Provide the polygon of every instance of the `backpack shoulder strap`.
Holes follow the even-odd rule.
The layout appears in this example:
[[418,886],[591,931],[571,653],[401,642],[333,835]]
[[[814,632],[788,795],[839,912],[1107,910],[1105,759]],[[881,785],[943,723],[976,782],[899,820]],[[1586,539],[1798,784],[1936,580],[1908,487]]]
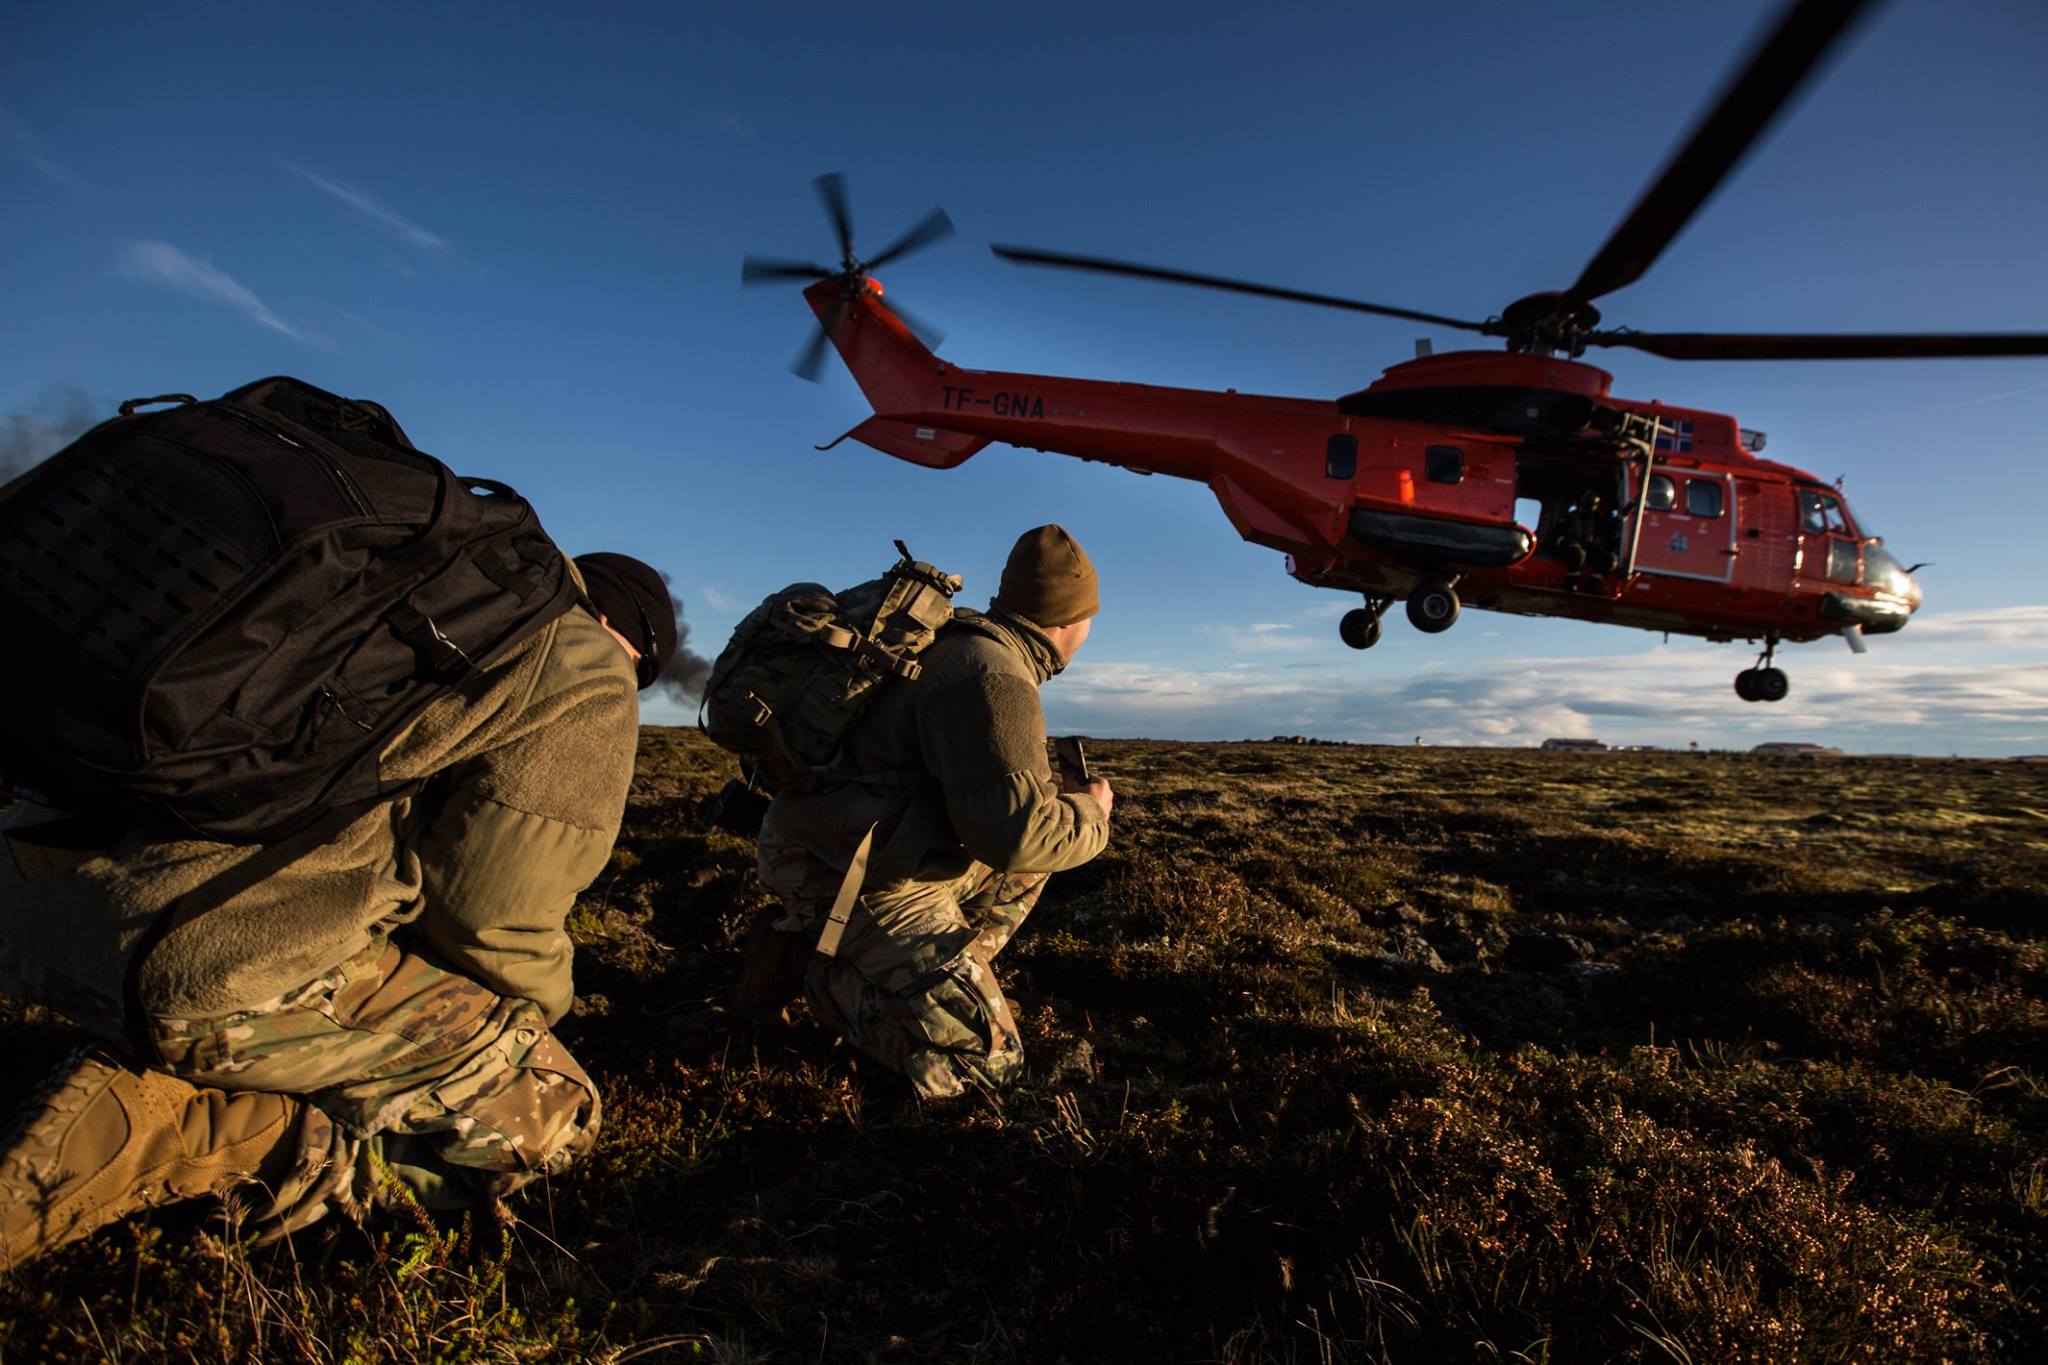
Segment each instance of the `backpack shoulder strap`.
[[854,907],[858,900],[872,852],[876,825],[870,824],[855,849],[827,915],[816,946],[816,953],[828,959],[836,956]]

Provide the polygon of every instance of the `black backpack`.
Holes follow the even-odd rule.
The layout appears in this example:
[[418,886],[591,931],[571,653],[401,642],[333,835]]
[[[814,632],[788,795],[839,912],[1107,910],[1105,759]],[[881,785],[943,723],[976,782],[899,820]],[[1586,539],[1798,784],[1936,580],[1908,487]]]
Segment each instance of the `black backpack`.
[[497,659],[580,600],[566,563],[524,500],[503,484],[459,477],[414,446],[384,408],[280,377],[256,382],[204,403],[183,394],[123,403],[119,414],[0,490],[0,629],[8,659],[0,671],[0,772],[18,794],[75,809],[138,805],[209,839],[260,843],[347,818],[416,786],[381,779],[379,755],[425,705]]

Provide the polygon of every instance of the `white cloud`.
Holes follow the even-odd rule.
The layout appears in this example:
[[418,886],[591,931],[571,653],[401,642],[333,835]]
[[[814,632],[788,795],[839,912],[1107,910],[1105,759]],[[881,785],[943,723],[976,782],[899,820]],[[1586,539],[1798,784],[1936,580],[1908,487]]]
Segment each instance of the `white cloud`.
[[1918,616],[1896,638],[1898,647],[1916,651],[1937,642],[1943,645],[2027,642],[2048,640],[2048,605],[2019,606]]
[[2048,389],[2047,382],[1992,393],[1966,400],[1831,424],[1825,429],[1829,431],[1842,431],[1956,411],[2001,402],[2011,398],[2041,392]]
[[423,251],[444,252],[451,248],[446,239],[410,221],[377,197],[356,187],[320,174],[287,160],[280,159],[285,166],[327,194],[370,218],[408,244]]
[[701,590],[704,602],[713,609],[724,612],[733,612],[751,608],[754,604],[709,586],[705,586]]
[[1317,647],[1320,641],[1300,634],[1294,623],[1269,621],[1240,626],[1203,625],[1199,629],[1203,634],[1219,640],[1226,649],[1235,654],[1265,654],[1303,651]]
[[116,272],[125,278],[159,284],[207,300],[227,304],[257,324],[303,342],[310,339],[277,316],[252,290],[208,262],[199,260],[170,244],[151,241],[136,241],[123,245]]
[[1853,656],[1834,641],[1781,650],[1778,662],[1792,677],[1792,694],[1781,704],[1746,704],[1735,698],[1730,682],[1751,656],[1690,641],[1653,645],[1631,656],[1516,658],[1459,669],[1437,660],[1394,676],[1375,655],[1347,655],[1343,666],[1242,659],[1207,668],[1081,658],[1043,694],[1058,729],[1106,735],[1237,738],[1301,732],[1334,739],[1406,742],[1420,733],[1432,743],[1532,744],[1551,736],[1592,736],[1614,742],[1743,747],[1768,739],[1809,739],[1855,749],[1990,753],[2048,751],[2048,605],[1922,616],[1897,636],[1874,638],[1868,656]]
[[44,152],[42,139],[4,108],[0,106],[0,150],[23,161],[45,176],[67,186],[75,185],[71,176],[57,166]]
[[758,133],[742,116],[735,112],[726,112],[717,116],[713,124],[720,133],[738,140],[758,145],[761,139]]

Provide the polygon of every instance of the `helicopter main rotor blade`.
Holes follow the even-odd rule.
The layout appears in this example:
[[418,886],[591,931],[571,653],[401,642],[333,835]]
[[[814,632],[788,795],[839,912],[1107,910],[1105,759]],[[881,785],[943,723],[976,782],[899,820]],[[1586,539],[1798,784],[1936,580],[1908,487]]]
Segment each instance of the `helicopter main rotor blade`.
[[1621,331],[1587,334],[1583,340],[1590,345],[1629,347],[1668,358],[1684,360],[1795,360],[2033,356],[2048,355],[2048,334],[1791,334],[1647,333]]
[[992,244],[990,249],[1001,258],[1020,264],[1041,265],[1136,277],[1306,303],[1484,333],[1490,331],[1486,324],[1311,292],[1158,267],[1038,249]]
[[1633,282],[1647,270],[1745,155],[1870,0],[1796,0],[1754,55],[1565,294],[1570,298],[1586,302]]
[[814,186],[833,225],[843,259],[851,259],[853,233],[843,175],[837,171],[817,176]]
[[880,253],[865,263],[865,268],[870,271],[933,242],[953,234],[955,227],[943,208],[934,208],[931,212]]
[[749,256],[743,259],[741,284],[748,286],[796,280],[811,280],[827,278],[836,273],[818,265],[805,262]]

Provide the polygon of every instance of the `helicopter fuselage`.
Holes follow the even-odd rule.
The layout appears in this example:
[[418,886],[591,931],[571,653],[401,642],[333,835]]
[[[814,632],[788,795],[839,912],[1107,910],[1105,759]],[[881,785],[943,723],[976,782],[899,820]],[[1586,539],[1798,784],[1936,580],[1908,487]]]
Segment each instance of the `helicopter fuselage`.
[[[1920,603],[1919,587],[1853,520],[1840,494],[1802,470],[1757,456],[1729,415],[1612,397],[1605,370],[1562,357],[1510,352],[1453,352],[1395,365],[1370,387],[1332,402],[959,368],[926,350],[890,312],[871,281],[851,306],[841,308],[833,341],[877,412],[848,435],[896,457],[931,468],[954,468],[991,441],[1205,483],[1243,539],[1281,552],[1298,581],[1358,593],[1381,608],[1429,583],[1453,584],[1466,605],[1520,615],[1559,616],[1714,639],[1808,640],[1834,634],[1898,630]],[[822,321],[840,297],[830,281],[806,292]]]

